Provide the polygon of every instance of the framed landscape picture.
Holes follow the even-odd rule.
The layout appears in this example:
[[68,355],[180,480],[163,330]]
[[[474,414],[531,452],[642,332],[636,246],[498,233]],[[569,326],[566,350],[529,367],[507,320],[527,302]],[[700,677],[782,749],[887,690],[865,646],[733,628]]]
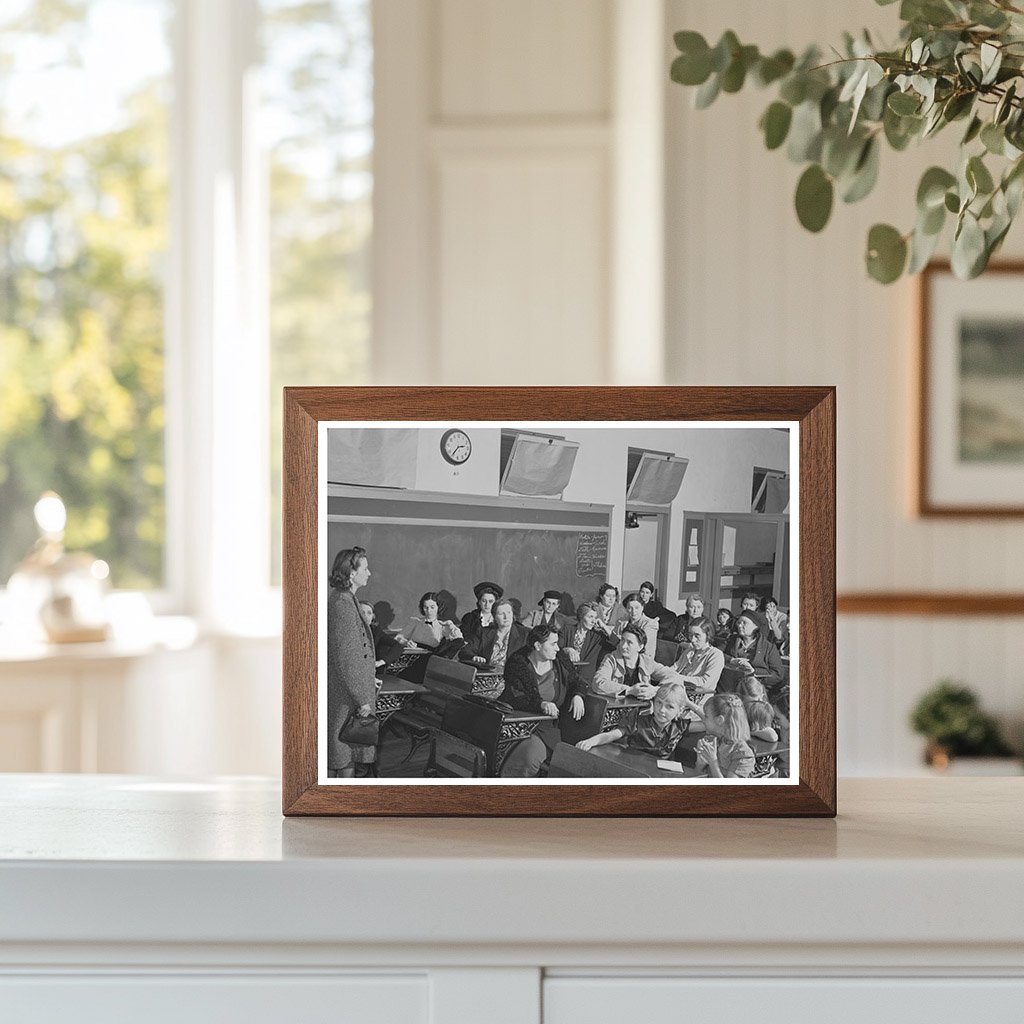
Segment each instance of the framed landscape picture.
[[1024,516],[1024,304],[1020,301],[1024,282],[1024,264],[991,264],[982,277],[960,282],[945,263],[935,263],[922,272],[920,284],[917,479],[917,512],[923,516]]
[[284,395],[284,813],[292,814],[405,815],[833,815],[835,811],[835,395],[831,388],[287,388]]

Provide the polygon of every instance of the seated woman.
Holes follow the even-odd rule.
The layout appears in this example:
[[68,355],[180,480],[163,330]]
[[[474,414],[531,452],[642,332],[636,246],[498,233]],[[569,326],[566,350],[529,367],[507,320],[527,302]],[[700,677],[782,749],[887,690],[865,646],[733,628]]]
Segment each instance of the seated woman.
[[760,606],[760,611],[764,617],[767,624],[767,632],[770,638],[784,654],[787,648],[789,639],[788,617],[779,607],[778,603],[774,597],[770,597],[761,599]]
[[778,650],[770,640],[761,634],[759,621],[752,612],[742,612],[735,618],[733,635],[725,645],[724,652],[727,667],[738,669],[746,675],[757,675],[770,693],[781,684],[785,676],[785,669]]
[[625,611],[618,606],[619,594],[619,589],[611,583],[606,582],[599,587],[597,598],[597,619],[594,627],[610,638],[615,632],[615,627],[620,618],[625,618]]
[[396,638],[403,644],[429,648],[436,654],[443,657],[452,658],[465,645],[460,627],[450,620],[441,620],[438,616],[440,596],[437,592],[425,592],[419,600],[420,617],[412,616],[408,625]]
[[714,640],[714,645],[720,649],[724,649],[725,645],[733,634],[734,617],[731,611],[726,608],[720,608],[716,614],[717,625]]
[[725,665],[725,657],[722,651],[712,645],[714,628],[708,618],[694,618],[689,623],[687,633],[689,646],[683,649],[673,668],[686,686],[688,696],[700,706],[716,688]]
[[532,611],[523,617],[522,623],[528,630],[540,625],[549,626],[557,631],[569,623],[569,619],[559,610],[562,599],[562,592],[551,589],[546,591],[537,603],[537,609]]
[[509,656],[527,644],[528,631],[522,624],[514,621],[513,607],[510,601],[501,599],[493,607],[494,623],[486,626],[470,640],[459,653],[459,659],[482,667],[487,666],[487,671],[503,672]]
[[691,594],[686,598],[685,611],[676,618],[668,638],[685,645],[688,641],[687,632],[689,622],[695,619],[704,617],[704,600],[699,594]]
[[549,720],[539,723],[532,735],[520,742],[508,756],[500,772],[503,777],[536,777],[560,740],[558,717],[569,713],[577,722],[584,713],[584,685],[569,659],[559,649],[558,632],[549,625],[542,624],[531,629],[525,646],[508,657],[505,667],[505,686],[501,699],[518,710],[547,715]]
[[638,594],[643,604],[643,614],[648,618],[657,620],[659,624],[658,633],[661,637],[674,626],[676,616],[670,610],[666,608],[656,596],[656,588],[652,581],[644,581],[638,589]]
[[377,622],[373,606],[367,602],[359,602],[360,611],[364,620],[370,629],[375,651],[375,666],[378,670],[385,669],[402,657],[404,650],[403,644],[380,628]]
[[651,700],[658,689],[656,684],[679,679],[674,669],[656,662],[642,650],[647,636],[640,627],[631,625],[624,628],[616,652],[605,657],[598,668],[591,685],[592,692],[617,698],[632,696]]
[[615,632],[620,638],[626,626],[635,626],[643,632],[645,638],[644,652],[652,658],[656,655],[658,634],[658,624],[657,620],[649,618],[643,613],[644,606],[638,594],[631,593],[622,602],[627,617],[619,620],[615,628]]
[[576,625],[563,627],[560,634],[560,645],[566,655],[575,665],[580,676],[589,688],[599,664],[605,656],[616,649],[616,643],[600,630],[596,628],[598,613],[597,605],[592,602],[583,602],[576,609]]
[[480,631],[483,627],[492,625],[494,621],[493,614],[493,609],[497,601],[503,597],[504,593],[503,588],[496,584],[484,581],[477,584],[473,589],[476,600],[476,607],[461,618],[460,626],[463,636],[467,641],[471,641]]

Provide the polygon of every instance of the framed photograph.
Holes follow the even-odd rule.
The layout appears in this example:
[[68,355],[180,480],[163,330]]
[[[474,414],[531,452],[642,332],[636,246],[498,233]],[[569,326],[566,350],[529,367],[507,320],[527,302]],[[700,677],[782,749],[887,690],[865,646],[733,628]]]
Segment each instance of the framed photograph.
[[835,816],[835,391],[827,388],[286,388],[284,406],[284,813],[289,815],[636,816],[725,815]]
[[1021,302],[1024,263],[991,264],[982,277],[968,281],[957,280],[946,263],[934,263],[921,274],[919,301],[919,387],[917,465],[917,510],[920,516],[1024,516],[1024,306]]

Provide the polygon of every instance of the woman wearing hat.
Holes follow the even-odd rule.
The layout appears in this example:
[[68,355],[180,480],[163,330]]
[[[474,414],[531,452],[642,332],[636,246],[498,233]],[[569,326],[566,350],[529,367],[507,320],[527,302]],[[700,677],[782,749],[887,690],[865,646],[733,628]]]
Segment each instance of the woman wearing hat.
[[562,596],[560,591],[547,589],[538,604],[538,609],[531,612],[523,619],[523,625],[530,629],[540,625],[549,625],[557,632],[561,631],[564,627],[570,624],[570,619],[559,611]]
[[477,584],[473,589],[476,600],[476,608],[468,612],[462,617],[460,625],[463,636],[467,641],[471,641],[478,636],[483,628],[494,624],[493,610],[495,604],[504,594],[503,588],[496,584],[486,581]]
[[724,652],[727,667],[740,670],[748,675],[757,675],[769,691],[781,684],[785,676],[785,669],[778,650],[768,637],[762,634],[760,616],[751,611],[741,611],[734,621],[734,634],[725,645]]
[[515,622],[513,608],[510,601],[501,598],[493,607],[493,623],[482,628],[459,653],[459,659],[481,667],[488,671],[503,672],[508,657],[526,644],[529,631],[520,622]]

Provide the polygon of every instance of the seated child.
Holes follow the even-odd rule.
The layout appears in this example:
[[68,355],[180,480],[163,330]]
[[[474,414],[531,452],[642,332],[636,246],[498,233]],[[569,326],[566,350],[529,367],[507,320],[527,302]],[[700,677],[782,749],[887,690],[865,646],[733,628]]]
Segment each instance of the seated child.
[[752,700],[744,702],[751,737],[768,742],[778,742],[779,734],[774,727],[775,714],[770,704],[765,701]]
[[750,722],[752,733],[756,738],[769,740],[771,742],[777,741],[783,730],[788,729],[789,725],[788,718],[775,706],[770,703],[764,684],[754,676],[746,676],[736,685],[736,693],[742,700],[749,716],[749,710],[752,703],[765,703],[771,711],[771,718],[768,731],[776,734],[770,738],[754,732],[755,727],[752,721]]
[[685,711],[697,708],[687,697],[685,687],[681,682],[670,681],[661,685],[654,695],[652,709],[638,714],[631,724],[625,723],[610,730],[580,741],[575,745],[584,750],[614,742],[622,742],[626,747],[638,750],[663,758],[670,757],[678,743],[687,730],[688,722],[683,718]]
[[748,743],[750,731],[742,700],[736,693],[712,694],[699,712],[704,720],[707,736],[698,742],[696,748],[696,767],[706,766],[709,778],[749,778],[753,772],[755,764],[754,754]]

